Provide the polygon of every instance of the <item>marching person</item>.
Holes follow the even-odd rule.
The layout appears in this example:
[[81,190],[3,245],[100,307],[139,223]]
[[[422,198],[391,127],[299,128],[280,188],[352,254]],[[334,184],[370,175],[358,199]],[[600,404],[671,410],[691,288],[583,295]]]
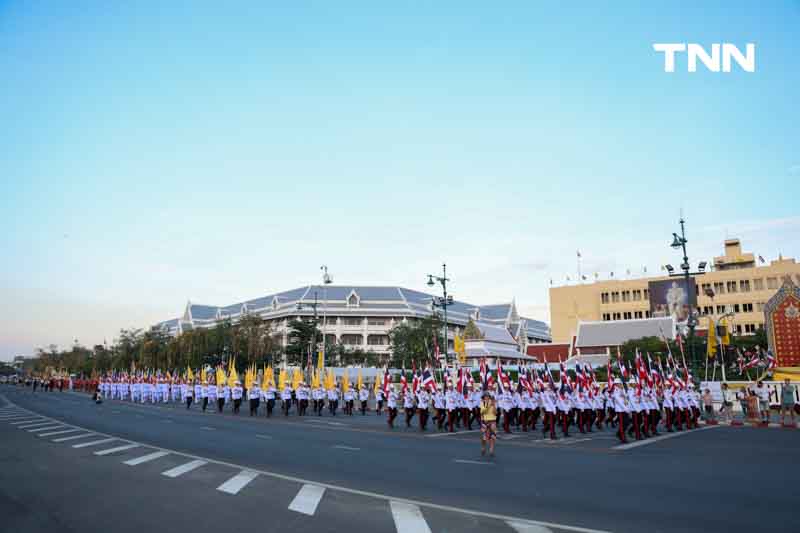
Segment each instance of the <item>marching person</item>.
[[234,386],[231,390],[231,396],[234,404],[233,411],[234,415],[239,413],[243,395],[243,391],[240,380],[235,380]]
[[403,400],[405,412],[405,417],[406,427],[409,428],[411,427],[411,422],[413,418],[415,410],[415,404],[413,395],[410,390],[406,390],[403,394]]
[[366,385],[362,384],[361,389],[359,392],[360,409],[363,417],[366,415],[367,405],[369,396],[369,392]]
[[[271,417],[274,408],[277,390],[275,386],[270,382],[266,383],[264,388],[262,388],[262,397],[265,401],[266,407],[266,416]],[[265,382],[267,381],[265,378]]]
[[292,392],[291,385],[287,383],[281,393],[282,407],[285,417],[288,417],[291,405],[292,399]]
[[193,385],[187,383],[182,386],[183,397],[185,398],[186,405],[186,409],[189,410],[193,401]]
[[376,415],[381,416],[383,411],[384,399],[384,393],[383,389],[379,387],[375,392],[376,406]]
[[397,404],[398,398],[397,394],[393,385],[390,385],[387,398],[387,408],[388,412],[387,423],[390,428],[394,429],[394,421],[397,415]]
[[[216,382],[216,377],[212,372],[212,376],[206,387],[207,393],[206,403],[210,403],[212,406],[212,410],[218,402],[218,397],[217,392],[218,390]],[[206,409],[205,404],[203,411],[205,412]]]
[[428,405],[430,397],[427,391],[422,387],[417,394],[417,403],[419,422],[419,430],[424,432],[426,429],[429,412],[428,411]]
[[340,393],[338,387],[334,387],[327,392],[328,398],[328,405],[331,416],[335,416],[338,408],[338,404]]
[[247,391],[248,398],[249,402],[249,416],[257,416],[258,409],[260,404],[261,393],[260,382],[256,381],[252,385]]

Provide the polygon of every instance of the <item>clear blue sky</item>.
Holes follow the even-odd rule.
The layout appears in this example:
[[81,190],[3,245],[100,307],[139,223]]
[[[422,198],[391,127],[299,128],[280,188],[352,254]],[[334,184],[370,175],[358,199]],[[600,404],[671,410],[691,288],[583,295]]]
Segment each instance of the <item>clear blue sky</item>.
[[[741,236],[745,248],[768,257],[800,255],[800,104],[800,2],[617,2],[566,7],[560,2],[240,2],[75,2],[0,2],[0,217],[2,222],[0,276],[0,359],[32,352],[38,345],[111,341],[120,327],[143,326],[179,315],[187,300],[222,305],[317,281],[320,263],[328,264],[338,283],[398,284],[423,289],[424,275],[448,261],[456,297],[477,303],[509,301],[513,296],[526,314],[548,319],[547,284],[575,273],[575,250],[582,250],[585,272],[636,271],[677,260],[668,246],[682,207],[689,222],[690,253],[701,260],[719,253],[725,236]],[[676,74],[666,74],[652,42],[757,43],[756,73],[687,73],[681,56]]]

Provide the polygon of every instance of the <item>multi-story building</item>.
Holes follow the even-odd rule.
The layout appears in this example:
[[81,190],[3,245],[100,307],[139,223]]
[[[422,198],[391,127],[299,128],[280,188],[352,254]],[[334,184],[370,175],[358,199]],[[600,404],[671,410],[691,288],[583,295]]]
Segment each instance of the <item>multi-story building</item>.
[[[715,258],[713,266],[709,272],[694,275],[696,311],[701,318],[699,327],[703,328],[707,323],[702,317],[733,313],[732,327],[736,334],[750,335],[764,325],[764,305],[781,285],[784,278],[788,276],[800,283],[800,265],[794,259],[780,257],[768,264],[759,257],[759,265],[753,253],[743,253],[739,239],[729,239],[724,242],[724,255]],[[652,310],[649,288],[651,282],[671,279],[667,276],[624,280],[609,280],[550,288],[551,331],[554,342],[569,342],[577,333],[579,322],[629,320],[650,318]]]
[[[296,319],[307,319],[317,314],[319,328],[328,343],[340,343],[347,348],[369,350],[382,354],[389,354],[389,332],[398,324],[430,316],[434,312],[433,295],[396,286],[318,286],[310,285],[223,307],[197,304],[188,302],[181,317],[157,324],[173,336],[195,328],[209,328],[226,319],[235,322],[247,314],[256,314],[266,320],[274,334],[285,347],[289,343],[290,323]],[[470,318],[480,327],[503,328],[516,340],[523,355],[529,344],[551,341],[549,327],[543,322],[520,316],[514,301],[504,304],[478,306],[455,300],[447,307],[448,337],[449,349],[452,350],[454,336],[461,334]]]

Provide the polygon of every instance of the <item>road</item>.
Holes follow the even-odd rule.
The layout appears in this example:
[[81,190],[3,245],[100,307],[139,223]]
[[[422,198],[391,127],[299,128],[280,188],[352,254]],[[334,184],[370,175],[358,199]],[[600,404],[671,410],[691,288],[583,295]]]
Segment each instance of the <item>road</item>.
[[785,531],[798,521],[793,506],[798,498],[796,456],[800,435],[796,430],[712,427],[645,442],[643,446],[620,450],[610,431],[551,442],[537,432],[501,436],[497,457],[489,461],[480,457],[477,433],[448,434],[401,428],[390,430],[378,416],[273,417],[204,413],[173,404],[152,406],[109,400],[98,406],[81,393],[33,393],[30,388],[0,385],[0,516],[17,531],[136,531],[191,527],[192,531],[228,531],[231,527],[273,530],[338,531],[355,528],[372,532],[565,531]]

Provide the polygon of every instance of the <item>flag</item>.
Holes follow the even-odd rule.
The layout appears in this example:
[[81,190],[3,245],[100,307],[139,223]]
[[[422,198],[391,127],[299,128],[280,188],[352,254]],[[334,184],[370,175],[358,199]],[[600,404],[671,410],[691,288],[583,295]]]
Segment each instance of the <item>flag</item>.
[[360,391],[363,385],[363,381],[362,368],[360,367],[358,368],[357,381],[356,388],[359,392]]
[[776,360],[772,353],[768,350],[766,353],[766,358],[768,363],[767,370],[767,371],[771,372],[775,370],[776,366]]
[[498,377],[501,388],[504,392],[511,389],[510,379],[508,375],[503,371],[502,364],[499,358],[497,359]]
[[707,337],[707,357],[712,360],[715,357],[717,349],[717,339],[716,330],[713,318],[709,317],[708,319],[709,323]]
[[384,371],[383,384],[383,388],[384,394],[388,396],[389,390],[389,388],[392,382],[392,380],[388,370],[388,366],[386,366]]
[[413,394],[417,394],[419,392],[420,382],[420,377],[418,373],[416,367],[415,362],[416,361],[412,360],[412,387],[411,389]]
[[376,397],[378,392],[382,389],[382,383],[381,379],[382,375],[379,372],[377,368],[375,370],[375,378],[373,386],[373,393]]
[[403,394],[407,393],[408,389],[408,384],[406,375],[406,371],[403,363],[403,366],[401,374],[401,391]]
[[432,392],[436,392],[436,383],[432,373],[429,364],[425,369],[422,376],[422,386]]
[[480,359],[480,369],[479,373],[481,381],[482,390],[486,390],[487,388],[488,369],[485,356]]
[[349,376],[349,368],[345,368],[342,379],[342,392],[348,392],[350,389]]
[[614,381],[612,368],[611,361],[610,357],[607,363],[607,383],[608,393],[611,394],[614,389]]

